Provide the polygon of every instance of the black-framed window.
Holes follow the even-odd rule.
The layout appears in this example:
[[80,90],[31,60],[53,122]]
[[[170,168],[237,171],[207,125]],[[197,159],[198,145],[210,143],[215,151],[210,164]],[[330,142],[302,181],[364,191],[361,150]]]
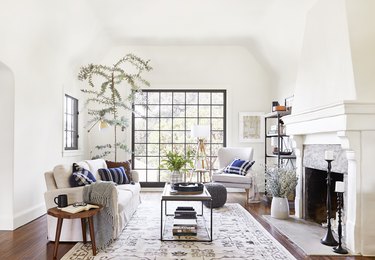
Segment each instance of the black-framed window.
[[198,124],[203,125],[210,125],[211,136],[206,140],[206,152],[210,163],[213,169],[218,168],[217,153],[218,149],[226,145],[226,90],[165,90],[145,89],[143,94],[147,103],[147,109],[142,103],[134,103],[135,112],[132,119],[132,158],[133,168],[139,172],[140,182],[148,184],[152,186],[158,186],[168,180],[170,173],[165,169],[160,169],[160,163],[168,151],[177,151],[186,154],[187,150],[197,150],[197,140],[190,135],[191,127]]
[[68,95],[65,95],[64,102],[64,150],[78,150],[78,137],[79,139],[78,130],[78,114],[79,116],[78,107],[78,99],[75,98]]

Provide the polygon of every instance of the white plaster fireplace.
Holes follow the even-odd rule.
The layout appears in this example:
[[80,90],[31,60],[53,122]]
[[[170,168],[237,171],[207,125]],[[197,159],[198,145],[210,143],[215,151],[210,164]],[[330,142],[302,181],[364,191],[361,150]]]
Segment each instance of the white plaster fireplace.
[[291,135],[293,139],[296,156],[297,173],[299,177],[299,183],[297,187],[295,202],[296,217],[303,218],[303,184],[304,180],[303,169],[303,146],[314,144],[339,145],[346,156],[347,162],[346,189],[345,193],[346,199],[345,215],[346,219],[345,223],[346,245],[350,251],[364,255],[375,255],[375,158],[375,103],[368,103],[348,102],[344,101],[318,108],[292,114],[282,119],[287,127],[287,134]]

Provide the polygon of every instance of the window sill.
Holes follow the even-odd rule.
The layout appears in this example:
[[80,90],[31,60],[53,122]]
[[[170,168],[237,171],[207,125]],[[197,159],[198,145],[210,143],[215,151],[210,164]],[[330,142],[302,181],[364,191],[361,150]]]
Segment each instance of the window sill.
[[83,150],[64,150],[63,153],[63,157],[71,157],[80,156],[84,155],[84,154]]

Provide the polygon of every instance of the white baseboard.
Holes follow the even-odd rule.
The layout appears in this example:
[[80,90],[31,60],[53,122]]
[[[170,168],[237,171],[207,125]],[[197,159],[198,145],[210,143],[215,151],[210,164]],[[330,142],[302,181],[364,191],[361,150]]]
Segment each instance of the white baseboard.
[[13,230],[32,221],[46,213],[46,208],[44,203],[42,203],[33,207],[29,208],[28,208],[16,214],[14,218],[14,225]]
[[0,230],[9,231],[15,230],[14,229],[13,224],[13,220],[11,216],[1,216],[0,219]]

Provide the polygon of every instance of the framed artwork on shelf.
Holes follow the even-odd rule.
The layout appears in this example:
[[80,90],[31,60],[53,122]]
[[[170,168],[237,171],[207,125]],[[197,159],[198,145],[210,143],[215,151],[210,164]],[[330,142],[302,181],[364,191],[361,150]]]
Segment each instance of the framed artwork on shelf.
[[242,142],[264,142],[264,122],[263,117],[264,113],[262,112],[240,112],[239,115],[239,141]]

